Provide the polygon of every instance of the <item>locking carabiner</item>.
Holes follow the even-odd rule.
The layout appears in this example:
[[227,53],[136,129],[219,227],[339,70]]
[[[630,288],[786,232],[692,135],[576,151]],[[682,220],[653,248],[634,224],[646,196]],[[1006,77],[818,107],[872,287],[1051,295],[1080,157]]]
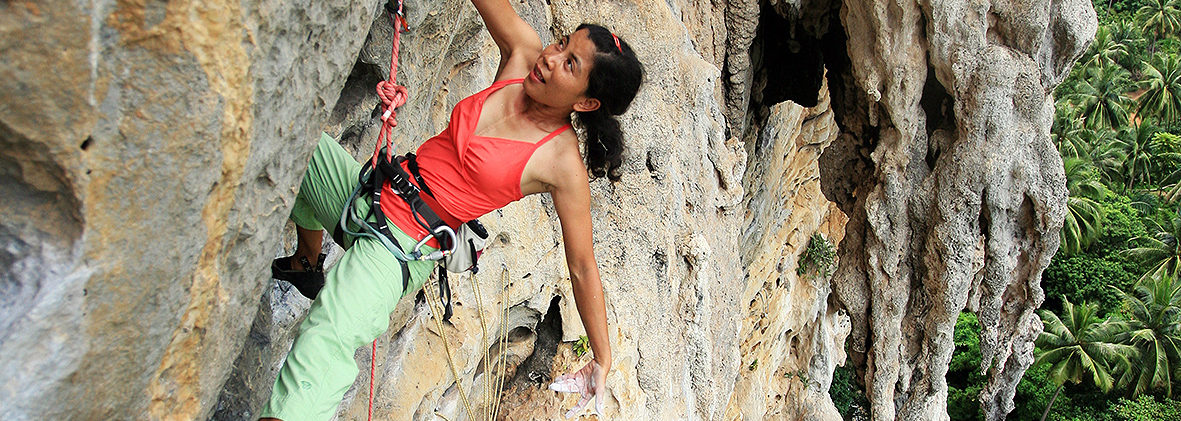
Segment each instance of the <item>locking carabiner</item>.
[[[457,244],[457,236],[453,229],[445,225],[436,228],[432,234],[425,237],[417,243],[412,251],[412,256],[415,256],[417,260],[423,261],[428,260],[436,261],[441,260],[451,255],[454,251]],[[423,255],[420,250],[430,239],[435,238],[438,233],[445,233],[450,239],[451,248],[446,250],[436,250],[427,255]]]

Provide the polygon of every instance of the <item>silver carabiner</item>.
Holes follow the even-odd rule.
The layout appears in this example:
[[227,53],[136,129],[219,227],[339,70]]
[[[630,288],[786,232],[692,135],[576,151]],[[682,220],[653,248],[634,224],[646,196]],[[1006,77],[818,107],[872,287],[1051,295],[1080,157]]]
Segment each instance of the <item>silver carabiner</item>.
[[422,255],[420,249],[435,235],[429,235],[425,237],[416,244],[413,250],[413,255],[421,256],[417,260],[441,260],[447,257],[453,253],[457,244],[457,235],[448,225],[442,225],[434,230],[435,234],[442,232],[447,234],[450,237],[452,248],[448,250],[438,250],[426,255]]

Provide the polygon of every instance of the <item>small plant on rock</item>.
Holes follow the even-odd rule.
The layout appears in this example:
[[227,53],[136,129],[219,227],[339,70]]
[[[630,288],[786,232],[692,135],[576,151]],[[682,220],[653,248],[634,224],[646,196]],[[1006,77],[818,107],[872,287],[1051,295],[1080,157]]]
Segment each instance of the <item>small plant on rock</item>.
[[832,244],[819,233],[814,233],[809,240],[808,244],[803,253],[800,257],[797,268],[797,275],[803,275],[811,270],[823,277],[827,277],[831,275],[835,265],[836,252]]
[[585,335],[581,335],[578,340],[576,340],[572,346],[572,351],[576,357],[581,357],[586,354],[589,349],[589,338]]

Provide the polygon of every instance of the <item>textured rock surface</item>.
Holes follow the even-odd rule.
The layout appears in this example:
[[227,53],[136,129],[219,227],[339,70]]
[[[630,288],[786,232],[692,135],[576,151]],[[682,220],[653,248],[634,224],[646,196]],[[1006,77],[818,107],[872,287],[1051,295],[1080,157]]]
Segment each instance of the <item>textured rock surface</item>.
[[[648,71],[647,84],[622,122],[629,141],[620,183],[592,182],[597,257],[603,274],[615,368],[608,378],[607,415],[615,419],[832,419],[836,413],[826,395],[833,368],[845,362],[845,345],[869,391],[874,419],[946,419],[944,382],[955,315],[965,307],[980,314],[991,381],[982,399],[992,420],[1010,410],[1013,386],[1031,360],[1041,271],[1055,250],[1065,194],[1060,164],[1048,138],[1051,91],[1096,28],[1088,2],[748,1],[611,2],[526,0],[512,3],[547,43],[583,21],[606,22],[635,46]],[[332,133],[359,157],[371,152],[376,133],[374,86],[388,71],[390,29],[375,0],[332,4],[276,1],[155,3],[121,0],[66,7],[7,1],[0,8],[0,214],[0,379],[0,419],[254,419],[308,304],[285,284],[266,279],[267,262],[292,241],[285,219],[318,131]],[[586,363],[567,344],[583,333],[572,300],[557,223],[548,197],[531,197],[484,217],[494,236],[474,285],[457,277],[454,325],[437,328],[426,301],[404,296],[377,345],[374,416],[379,419],[464,419],[461,389],[484,409],[483,379],[503,378],[508,390],[499,403],[503,419],[555,419],[576,401],[542,389],[547,379]],[[457,0],[409,8],[398,80],[412,89],[409,103],[398,112],[397,147],[409,150],[443,128],[452,105],[492,82],[496,51],[470,3]],[[841,245],[835,276],[795,275],[799,253],[816,231]],[[364,369],[338,410],[338,419],[364,419],[369,398],[369,370]],[[444,350],[453,352],[461,385],[456,387]],[[484,353],[507,358],[503,369],[483,362]],[[357,364],[370,365],[370,349],[359,349]],[[478,299],[491,332],[482,333]]]
[[740,333],[743,365],[725,420],[800,419],[841,419],[828,396],[833,370],[845,362],[844,342],[849,332],[849,320],[838,307],[830,306],[827,299],[831,292],[829,276],[814,272],[798,275],[799,258],[814,232],[838,244],[844,233],[845,215],[821,194],[817,157],[836,138],[838,131],[827,98],[825,94],[817,107],[807,108],[788,102],[773,106],[769,117],[755,139],[747,144],[750,164],[745,175],[747,218],[742,240],[744,244],[742,263],[746,274],[742,302],[745,317]]
[[265,286],[267,261],[272,257],[306,158],[366,36],[377,2],[174,2],[99,1],[76,5],[6,2],[0,6],[0,99],[0,134],[2,175],[0,284],[4,289],[0,374],[0,419],[76,418],[80,419],[207,418],[239,352]]
[[1060,158],[1047,136],[1053,101],[1050,94],[1095,32],[1096,19],[1088,1],[920,2],[887,0],[845,3],[840,14],[847,33],[851,74],[833,94],[843,133],[820,161],[826,194],[851,217],[839,253],[841,264],[833,281],[837,299],[852,318],[851,355],[862,371],[875,419],[947,419],[945,374],[953,351],[952,330],[961,308],[978,313],[981,323],[982,369],[988,369],[989,383],[980,396],[988,419],[1002,419],[1013,407],[1012,397],[1021,374],[1033,362],[1033,342],[1042,327],[1034,311],[1043,301],[1039,275],[1056,250],[1066,194]]

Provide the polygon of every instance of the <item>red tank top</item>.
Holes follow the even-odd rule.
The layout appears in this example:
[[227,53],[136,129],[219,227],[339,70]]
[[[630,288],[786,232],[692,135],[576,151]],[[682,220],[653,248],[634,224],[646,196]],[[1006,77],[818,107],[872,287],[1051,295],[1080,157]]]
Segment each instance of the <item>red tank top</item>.
[[[422,144],[416,152],[420,173],[434,197],[422,194],[422,198],[449,226],[458,227],[462,222],[477,218],[523,197],[520,187],[523,170],[529,159],[538,148],[569,128],[569,123],[550,133],[536,143],[475,135],[476,126],[485,101],[491,93],[509,84],[522,83],[523,79],[502,80],[481,91],[460,101],[453,109],[448,127]],[[413,218],[406,202],[392,192],[387,181],[383,188],[381,203],[382,211],[396,226],[413,238],[424,238],[428,233]],[[432,239],[430,245],[438,247]]]

